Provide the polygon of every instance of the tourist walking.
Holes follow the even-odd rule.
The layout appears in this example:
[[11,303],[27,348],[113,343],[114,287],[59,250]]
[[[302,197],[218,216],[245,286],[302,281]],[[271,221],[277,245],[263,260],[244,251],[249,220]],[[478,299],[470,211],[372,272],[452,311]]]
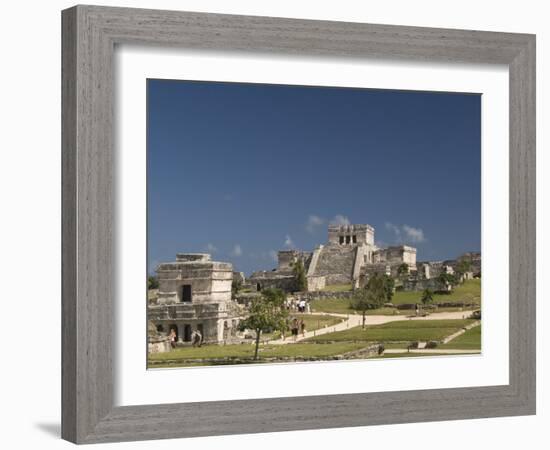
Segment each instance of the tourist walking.
[[170,340],[170,344],[171,348],[175,348],[176,346],[177,336],[174,328],[171,328],[169,336]]
[[294,339],[295,341],[298,335],[299,324],[297,318],[295,318],[292,320],[291,327],[291,332]]

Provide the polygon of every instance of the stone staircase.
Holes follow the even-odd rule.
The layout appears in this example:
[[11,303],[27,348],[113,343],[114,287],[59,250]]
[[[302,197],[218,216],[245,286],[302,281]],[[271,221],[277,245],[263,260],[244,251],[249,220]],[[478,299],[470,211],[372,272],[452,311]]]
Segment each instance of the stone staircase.
[[314,275],[321,276],[326,276],[326,285],[349,283],[351,282],[355,263],[356,247],[352,246],[349,247],[329,244],[320,249],[315,269]]

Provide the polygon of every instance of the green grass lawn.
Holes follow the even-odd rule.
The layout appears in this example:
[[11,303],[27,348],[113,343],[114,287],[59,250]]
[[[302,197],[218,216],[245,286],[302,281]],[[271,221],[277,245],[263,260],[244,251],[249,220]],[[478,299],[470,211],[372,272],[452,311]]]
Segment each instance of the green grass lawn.
[[[462,285],[458,286],[449,294],[434,294],[434,303],[454,302],[475,303],[480,304],[481,298],[481,279],[466,280]],[[355,312],[349,308],[350,300],[334,297],[334,298],[319,299],[311,302],[312,311],[317,312],[321,312],[345,314],[351,314]],[[391,302],[396,304],[405,304],[420,303],[422,293],[413,291],[396,291]],[[379,308],[381,309],[372,310],[367,314],[374,315],[389,315],[398,314],[394,308]],[[438,308],[437,312],[458,311],[460,308]],[[406,315],[410,312],[402,310],[398,313]]]
[[[151,354],[148,359],[151,367],[193,365],[204,365],[194,360],[199,359],[211,360],[213,364],[215,359],[232,358],[239,359],[243,362],[251,362],[254,355],[254,344],[238,344],[236,345],[205,345],[199,348],[188,347],[178,348],[166,353]],[[365,343],[341,342],[328,344],[313,344],[301,343],[281,345],[260,345],[259,359],[276,358],[324,358],[339,355],[365,347]],[[203,363],[208,364],[208,360]]]
[[441,340],[445,337],[457,331],[473,321],[467,319],[465,320],[407,320],[392,322],[381,325],[367,326],[364,330],[360,326],[345,330],[314,337],[308,339],[308,341],[317,342],[342,342],[346,341],[350,342],[364,341],[387,342],[400,342]]
[[338,292],[351,291],[352,289],[352,285],[353,284],[350,283],[346,284],[341,284],[327,285],[322,289],[323,291],[332,292]]
[[299,320],[303,320],[305,324],[306,331],[311,331],[331,326],[339,323],[346,319],[327,315],[305,314],[291,314],[290,317],[293,318],[295,317]]
[[[450,294],[434,294],[433,303],[455,302],[474,303],[480,304],[481,300],[481,279],[474,279],[472,280],[467,280],[462,284],[454,288]],[[421,303],[422,292],[408,291],[396,291],[391,302],[397,305],[398,304]]]
[[321,312],[343,314],[351,314],[355,312],[348,308],[350,303],[348,299],[335,298],[327,298],[323,299],[317,299],[310,302],[312,312]]
[[444,349],[464,349],[481,350],[481,325],[476,327],[472,328],[456,338],[446,344],[441,345],[439,348]]
[[[299,320],[303,320],[305,324],[306,331],[313,331],[318,329],[332,326],[339,323],[345,319],[338,317],[328,315],[314,314],[290,314],[289,317],[291,321],[295,316]],[[262,333],[261,338],[262,342],[280,338],[281,336],[280,332],[275,332],[273,333]],[[292,334],[289,329],[285,334],[286,338]]]
[[[346,299],[336,298],[327,298],[325,299],[321,299],[313,300],[310,304],[313,312],[322,312],[340,314],[355,314],[355,311],[349,308],[350,301]],[[368,312],[369,315],[384,315],[407,314],[403,311],[398,311],[394,308],[379,308]]]

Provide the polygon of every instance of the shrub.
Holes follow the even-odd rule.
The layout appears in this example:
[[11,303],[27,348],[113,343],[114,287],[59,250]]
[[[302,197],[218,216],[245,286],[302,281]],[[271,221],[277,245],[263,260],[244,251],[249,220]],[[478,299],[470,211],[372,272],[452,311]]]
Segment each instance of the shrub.
[[159,285],[158,278],[155,276],[148,276],[148,289],[158,289]]
[[437,347],[438,346],[438,342],[436,341],[428,341],[425,347],[427,349],[432,349]]

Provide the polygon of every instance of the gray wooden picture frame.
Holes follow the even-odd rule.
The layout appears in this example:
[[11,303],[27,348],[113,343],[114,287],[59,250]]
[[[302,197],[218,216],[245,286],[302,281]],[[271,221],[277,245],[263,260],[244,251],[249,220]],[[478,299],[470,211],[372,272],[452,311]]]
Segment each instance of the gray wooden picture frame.
[[[76,6],[62,12],[62,237],[62,438],[77,443],[88,443],[280,431],[535,414],[535,39],[534,35],[242,16],[89,6]],[[509,71],[510,215],[509,384],[498,386],[246,400],[114,407],[112,350],[114,298],[114,169],[115,151],[113,135],[113,56],[115,45],[126,43],[188,48],[362,58],[381,58],[508,65]]]

